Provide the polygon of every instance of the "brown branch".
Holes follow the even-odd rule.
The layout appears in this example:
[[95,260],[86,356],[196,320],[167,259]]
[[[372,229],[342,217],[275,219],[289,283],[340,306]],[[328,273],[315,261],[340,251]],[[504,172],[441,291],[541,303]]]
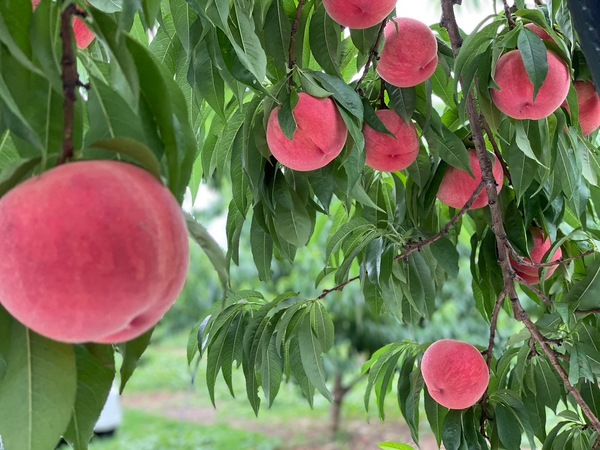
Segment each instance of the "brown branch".
[[292,87],[294,84],[292,71],[296,65],[296,58],[295,54],[296,46],[295,47],[296,39],[296,35],[298,31],[302,13],[302,10],[306,0],[300,0],[297,7],[294,21],[291,28],[289,49],[288,50],[288,65],[290,72],[289,86]]
[[519,255],[514,248],[510,244],[509,248],[511,252],[514,259],[521,265],[539,269],[546,267],[551,267],[566,264],[576,260],[595,253],[595,250],[593,249],[588,250],[580,254],[571,257],[565,258],[560,258],[554,261],[549,262],[545,263],[535,263],[530,260]]
[[548,296],[532,284],[518,275],[517,273],[515,277],[515,278],[519,283],[524,285],[529,289],[535,293],[548,307],[552,307],[553,305],[552,301],[550,300]]
[[73,16],[77,14],[77,8],[75,4],[71,3],[64,8],[61,14],[62,57],[61,59],[62,73],[61,77],[62,81],[64,100],[64,122],[62,152],[57,164],[61,164],[72,158],[74,154],[74,146],[73,139],[75,115],[75,111],[74,104],[76,100],[76,90],[79,80],[79,76],[77,70],[72,24]]
[[483,127],[485,130],[489,140],[493,148],[494,152],[500,163],[503,169],[504,177],[508,179],[511,186],[512,184],[512,178],[508,166],[501,153],[498,145],[494,137],[490,127],[488,123],[483,119]]
[[485,186],[484,182],[482,181],[475,190],[470,198],[460,211],[445,225],[443,229],[430,238],[411,245],[402,253],[396,256],[394,260],[405,260],[412,254],[432,244],[448,234],[451,230],[470,208],[482,192]]
[[504,9],[508,24],[510,29],[512,29],[515,27],[515,23],[509,6],[507,0],[503,0]]
[[[553,350],[526,313],[519,300],[514,282],[515,274],[509,259],[510,246],[503,223],[502,213],[498,201],[498,195],[490,161],[488,157],[481,124],[482,120],[472,93],[468,91],[466,102],[467,117],[471,125],[471,129],[479,162],[482,172],[482,179],[485,181],[492,221],[491,228],[496,236],[498,255],[498,261],[502,270],[504,285],[504,290],[511,301],[516,319],[523,322],[533,338],[541,347],[568,390],[589,420],[592,428],[600,433],[600,422],[593,412],[583,399],[579,391],[571,384],[565,371]],[[441,0],[442,6],[442,18],[441,22],[448,31],[454,55],[458,54],[462,41],[454,12],[453,0]]]
[[387,23],[387,18],[382,21],[380,26],[376,40],[372,48],[364,68],[363,72],[361,76],[357,82],[355,89],[356,92],[361,93],[360,88],[361,85],[365,79],[368,72],[375,59],[379,56],[378,50],[380,45],[381,40],[383,36],[385,27]]
[[349,284],[360,279],[360,276],[356,276],[347,280],[347,281],[336,286],[330,289],[327,289],[323,290],[322,294],[317,297],[317,300],[321,300],[331,293],[337,291],[341,291]]

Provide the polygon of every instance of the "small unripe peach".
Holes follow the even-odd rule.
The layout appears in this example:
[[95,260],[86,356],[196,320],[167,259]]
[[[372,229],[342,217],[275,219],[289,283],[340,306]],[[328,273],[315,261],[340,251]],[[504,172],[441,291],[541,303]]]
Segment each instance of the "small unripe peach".
[[410,87],[415,86],[427,80],[434,73],[438,63],[437,44],[436,38],[430,28],[422,22],[409,18],[397,18],[391,20],[386,26],[384,32],[385,42],[377,68],[379,75],[387,82],[398,87]]
[[369,28],[382,22],[394,9],[396,5],[396,0],[323,0],[323,4],[327,12],[332,19],[342,26],[354,29],[364,29]]
[[600,97],[591,81],[577,81],[574,85],[576,89],[579,109],[579,120],[583,135],[587,136],[596,130],[600,127]]
[[446,408],[458,410],[468,408],[476,404],[485,392],[489,383],[489,371],[486,363],[480,352],[472,345],[458,341],[457,340],[438,340],[426,349],[421,362],[421,372],[429,393],[435,401]]
[[[475,179],[466,171],[453,167],[449,167],[444,175],[437,194],[438,199],[443,203],[449,206],[457,209],[461,209],[473,195],[482,180],[482,174],[477,155],[475,151],[469,151],[470,166]],[[490,154],[493,158],[492,163],[493,176],[497,184],[497,192],[501,191],[503,184],[503,169],[496,155]],[[470,209],[476,209],[488,205],[488,198],[485,188],[472,205]]]
[[528,119],[537,120],[550,116],[565,100],[570,87],[570,78],[569,71],[565,63],[552,52],[547,52],[548,58],[548,74],[534,101],[533,97],[534,87],[530,80],[519,50],[512,50],[502,56],[498,61],[494,78],[500,89],[491,89],[492,100],[499,109],[508,116],[517,119]]
[[19,184],[0,199],[0,302],[13,317],[37,333],[58,341],[77,343],[89,342],[114,343],[131,340],[153,327],[176,300],[185,282],[189,260],[189,247],[186,225],[178,203],[162,183],[146,171],[128,163],[109,161],[87,161],[64,164]]
[[385,126],[394,136],[384,133],[379,132],[365,124],[363,131],[365,138],[366,164],[370,167],[377,170],[385,172],[393,172],[405,169],[413,163],[417,157],[419,152],[419,141],[415,125],[412,123],[408,124],[394,111],[388,109],[384,110],[378,110],[376,113]]
[[297,127],[291,140],[286,136],[280,126],[278,116],[280,107],[276,107],[269,116],[266,135],[269,148],[274,157],[282,164],[291,169],[299,171],[310,171],[324,167],[332,161],[341,153],[347,138],[347,128],[332,98],[316,98],[304,93],[300,93],[298,102],[292,113],[296,123]]
[[[527,262],[538,264],[542,263],[545,254],[550,250],[552,243],[549,238],[545,237],[540,229],[534,227],[530,230],[533,240],[533,248],[530,253],[531,258],[524,258]],[[531,284],[538,284],[540,281],[540,269],[519,263],[511,256],[510,259],[511,264],[516,273],[523,279]],[[562,251],[559,247],[558,249],[551,258],[551,262],[559,260],[562,256]],[[558,266],[550,266],[547,271],[545,279],[548,279],[555,271]]]
[[[84,49],[88,47],[94,39],[95,35],[86,25],[79,17],[75,17],[73,21],[73,27],[75,40],[77,45],[80,49]],[[34,11],[39,4],[43,0],[32,0],[32,4]]]

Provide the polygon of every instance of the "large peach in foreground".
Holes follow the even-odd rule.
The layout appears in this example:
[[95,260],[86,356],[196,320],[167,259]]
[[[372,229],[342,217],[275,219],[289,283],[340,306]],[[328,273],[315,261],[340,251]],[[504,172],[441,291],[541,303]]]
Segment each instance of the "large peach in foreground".
[[87,342],[116,343],[133,339],[153,327],[176,300],[185,282],[189,260],[189,248],[186,225],[179,206],[174,197],[157,179],[144,170],[128,163],[108,161],[85,161],[62,165],[20,184],[0,198],[0,303],[19,321],[37,333],[58,341],[77,343]]
[[559,108],[567,96],[570,86],[570,78],[569,71],[565,63],[552,52],[547,52],[548,62],[548,74],[534,101],[534,86],[530,80],[519,50],[512,50],[502,56],[498,61],[494,78],[500,89],[491,89],[492,100],[501,111],[508,116],[517,119],[529,119],[536,120],[546,118]]
[[379,75],[387,82],[398,87],[410,87],[415,86],[425,81],[432,76],[436,69],[438,61],[437,46],[436,38],[430,28],[422,22],[408,18],[397,18],[391,20],[386,26],[384,32],[385,42],[377,68]]
[[577,81],[574,85],[576,90],[579,109],[579,120],[583,135],[588,136],[600,127],[600,97],[591,81]]
[[266,135],[268,147],[275,158],[282,164],[291,169],[299,171],[310,171],[324,167],[336,158],[341,152],[346,142],[348,130],[332,98],[317,98],[304,93],[300,93],[298,103],[291,113],[295,119],[297,127],[291,140],[285,134],[280,126],[278,116],[281,107],[276,107],[269,116]]
[[323,0],[323,4],[327,12],[331,18],[342,26],[354,29],[364,29],[369,28],[383,21],[394,9],[396,5],[396,0]]
[[[453,208],[460,209],[466,204],[478,187],[482,179],[482,174],[477,155],[475,151],[469,151],[470,166],[475,178],[465,171],[454,167],[449,167],[444,175],[437,194],[438,199],[443,203]],[[503,184],[503,169],[496,155],[490,154],[493,159],[492,164],[493,175],[497,185],[497,192],[501,191]],[[470,209],[475,209],[483,207],[488,204],[488,199],[485,188],[472,205]]]
[[366,164],[370,167],[377,170],[387,172],[393,172],[405,169],[413,163],[417,157],[419,152],[419,140],[415,125],[411,123],[407,124],[395,111],[389,110],[378,110],[376,113],[385,126],[394,136],[384,133],[379,132],[365,124],[363,131],[365,138]]
[[[542,263],[545,254],[550,250],[552,243],[549,238],[545,237],[540,229],[536,228],[532,228],[530,231],[533,239],[533,247],[530,253],[531,258],[524,258],[528,262],[538,264]],[[540,281],[540,269],[524,264],[519,264],[511,255],[510,260],[511,264],[516,273],[524,280],[531,284],[538,284]],[[559,248],[554,254],[550,261],[553,262],[559,260],[562,256],[562,250]],[[548,267],[545,279],[547,279],[553,274],[557,267],[556,265]]]
[[[84,49],[88,47],[92,42],[95,38],[95,35],[79,17],[75,17],[73,21],[73,27],[75,40],[77,45],[80,49]],[[43,0],[32,0],[32,4],[34,11],[39,4]]]
[[458,410],[468,408],[477,403],[487,389],[489,382],[489,372],[485,361],[480,352],[473,345],[453,340],[439,340],[428,347],[423,356],[421,364],[421,369],[424,381],[431,396],[435,401],[446,408]]

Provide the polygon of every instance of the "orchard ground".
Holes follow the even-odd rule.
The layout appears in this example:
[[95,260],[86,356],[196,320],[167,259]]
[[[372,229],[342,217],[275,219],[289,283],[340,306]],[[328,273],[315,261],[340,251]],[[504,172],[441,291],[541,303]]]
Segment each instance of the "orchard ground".
[[[314,410],[310,408],[297,389],[292,384],[283,384],[280,396],[271,409],[262,408],[256,419],[245,397],[245,387],[241,369],[234,374],[235,399],[231,397],[225,384],[219,379],[216,386],[216,410],[212,405],[205,386],[205,363],[200,364],[195,386],[191,386],[191,369],[187,367],[185,351],[187,337],[185,333],[162,338],[158,329],[158,338],[142,358],[140,365],[127,386],[122,398],[125,420],[114,438],[98,440],[90,447],[94,450],[109,450],[132,449],[156,450],[175,444],[179,450],[235,448],[270,450],[356,450],[377,449],[379,443],[387,441],[412,443],[409,428],[401,417],[394,399],[390,398],[387,403],[385,422],[378,419],[374,403],[369,414],[365,413],[363,401],[365,380],[350,393],[343,407],[342,429],[336,440],[331,437],[329,414],[330,405],[324,398],[316,397]],[[435,439],[427,430],[424,416],[420,441],[422,450],[438,449]]]

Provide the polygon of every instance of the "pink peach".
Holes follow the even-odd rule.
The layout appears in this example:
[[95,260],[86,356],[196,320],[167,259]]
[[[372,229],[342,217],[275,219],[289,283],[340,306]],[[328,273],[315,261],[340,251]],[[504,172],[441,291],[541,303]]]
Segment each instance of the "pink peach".
[[579,108],[579,120],[584,137],[589,135],[600,127],[600,97],[591,81],[577,81],[574,85],[576,90]]
[[517,119],[527,119],[538,120],[549,116],[565,101],[570,85],[570,78],[569,71],[565,63],[552,52],[548,52],[548,74],[534,101],[533,97],[534,87],[530,80],[519,50],[512,50],[502,56],[497,63],[494,78],[500,89],[491,89],[492,100],[499,109],[508,116]]
[[[482,180],[482,174],[477,155],[475,151],[469,151],[470,166],[475,178],[472,178],[468,172],[454,167],[449,167],[444,175],[437,194],[438,199],[443,203],[454,208],[461,209],[472,196]],[[497,184],[497,192],[501,191],[503,184],[503,169],[496,155],[490,154],[493,158],[493,174]],[[476,209],[488,205],[488,199],[485,188],[469,209]]]
[[394,136],[379,132],[365,124],[363,131],[365,138],[366,164],[370,167],[374,169],[386,172],[393,172],[405,169],[413,163],[417,157],[419,152],[419,140],[415,125],[411,123],[408,124],[395,112],[386,108],[386,110],[378,110],[376,113],[386,127]]
[[397,18],[391,20],[386,26],[384,32],[385,42],[377,68],[379,75],[387,82],[398,87],[410,87],[415,86],[425,81],[432,76],[436,69],[438,61],[437,46],[436,38],[430,28],[422,22],[408,18]]
[[[95,35],[79,17],[74,17],[73,24],[74,34],[77,46],[81,49],[87,48],[95,38]],[[34,11],[39,4],[43,0],[32,0],[32,4]]]
[[[540,229],[536,228],[532,228],[530,231],[533,239],[533,248],[530,253],[531,258],[525,258],[526,261],[538,264],[542,263],[545,255],[550,249],[552,244],[549,238],[545,237]],[[540,281],[540,269],[519,263],[511,256],[510,259],[511,264],[516,273],[523,279],[531,284],[538,284]],[[551,262],[559,260],[562,256],[562,250],[559,248],[554,254],[551,259]],[[547,271],[545,279],[548,279],[555,271],[558,266],[550,266]]]
[[304,93],[300,93],[298,102],[292,113],[297,126],[291,141],[284,133],[280,126],[278,116],[281,107],[276,107],[269,116],[266,135],[269,148],[274,157],[282,164],[291,169],[299,171],[311,171],[324,167],[332,161],[341,153],[347,138],[347,128],[332,98],[316,98]]
[[366,29],[381,23],[394,9],[396,5],[396,0],[323,0],[323,4],[327,12],[331,18],[342,26],[354,29]]
[[89,342],[114,343],[130,340],[152,328],[176,300],[185,282],[189,259],[189,248],[186,225],[178,203],[162,183],[146,171],[128,163],[109,161],[86,161],[70,163],[56,167],[17,186],[0,199],[0,302],[13,317],[37,333],[58,341],[77,343]]
[[458,410],[468,408],[477,403],[487,389],[489,382],[489,371],[486,363],[480,352],[472,345],[454,340],[445,339],[437,341],[428,347],[423,356],[421,363],[421,372],[429,393],[435,401],[446,408]]

